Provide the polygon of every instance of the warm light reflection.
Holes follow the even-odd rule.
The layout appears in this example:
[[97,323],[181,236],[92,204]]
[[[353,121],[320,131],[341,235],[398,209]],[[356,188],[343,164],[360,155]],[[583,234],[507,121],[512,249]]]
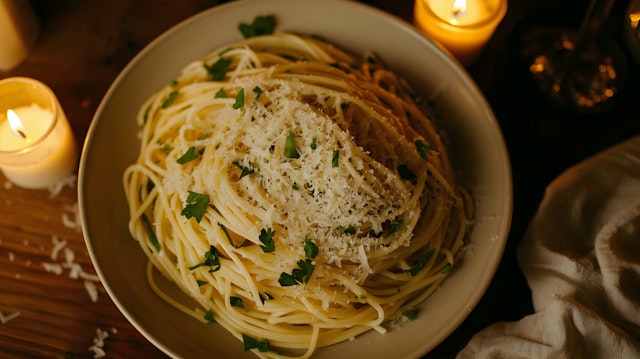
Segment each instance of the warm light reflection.
[[454,16],[456,18],[462,15],[466,10],[466,0],[455,0],[452,8],[452,12]]
[[11,109],[10,108],[7,112],[7,116],[10,128],[16,136],[20,138],[25,139],[27,138],[26,130],[23,125],[23,124],[17,114]]
[[631,27],[635,29],[636,27],[637,29],[639,22],[640,24],[640,12],[635,12],[630,14],[629,15],[629,19],[631,23]]

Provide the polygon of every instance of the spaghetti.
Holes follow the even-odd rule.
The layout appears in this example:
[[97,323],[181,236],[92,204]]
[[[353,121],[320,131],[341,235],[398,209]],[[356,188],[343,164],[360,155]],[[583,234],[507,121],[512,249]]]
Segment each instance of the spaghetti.
[[[203,322],[214,320],[244,342],[245,348],[265,358],[310,357],[317,348],[345,341],[371,329],[385,333],[384,321],[415,307],[436,289],[457,261],[471,214],[470,198],[456,184],[446,150],[434,126],[406,82],[384,67],[372,54],[357,58],[321,40],[285,33],[253,37],[217,50],[185,67],[177,79],[150,98],[140,111],[141,145],[139,158],[124,173],[124,187],[130,210],[130,231],[149,258],[148,277],[155,291],[172,304]],[[152,268],[156,268],[202,306],[193,310],[162,293],[153,282]]]

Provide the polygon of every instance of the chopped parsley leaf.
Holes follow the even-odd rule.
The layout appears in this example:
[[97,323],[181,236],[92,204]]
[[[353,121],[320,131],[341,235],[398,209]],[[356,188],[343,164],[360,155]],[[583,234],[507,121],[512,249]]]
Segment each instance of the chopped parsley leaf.
[[274,298],[274,297],[270,295],[271,294],[264,292],[266,293],[260,294],[260,299],[263,305],[267,300],[275,299]]
[[192,146],[179,158],[177,159],[177,163],[182,164],[184,164],[194,160],[198,158],[204,151],[204,147],[199,150],[198,150],[193,146]]
[[256,86],[253,90],[253,91],[256,95],[256,99],[258,99],[262,93],[263,91],[260,87]]
[[248,351],[254,349],[258,349],[259,352],[266,352],[270,350],[270,344],[268,340],[266,339],[260,341],[247,335],[243,333],[242,335],[244,351]]
[[417,318],[418,312],[419,314],[419,310],[418,308],[414,308],[403,312],[403,315],[410,321],[412,321]]
[[232,307],[238,307],[244,309],[245,309],[242,299],[243,298],[232,296],[230,296],[230,303]]
[[409,270],[407,271],[412,275],[410,276],[415,276],[417,275],[419,271],[423,269],[429,261],[433,255],[436,249],[432,249],[428,252],[427,252],[425,256]]
[[233,104],[233,108],[235,109],[239,109],[243,107],[245,102],[244,95],[244,89],[241,89],[238,93],[235,99],[235,103]]
[[452,266],[451,264],[447,264],[440,272],[440,273],[445,274],[449,274],[451,272]]
[[295,140],[295,134],[291,131],[289,131],[285,144],[284,153],[285,157],[289,158],[296,159],[300,157],[299,153],[297,152]]
[[335,150],[333,151],[332,160],[332,167],[337,167],[339,162],[339,150]]
[[416,140],[415,142],[416,148],[420,155],[424,160],[428,160],[428,152],[433,151],[436,149],[430,145],[426,145],[422,140]]
[[401,164],[397,169],[398,172],[401,178],[405,180],[410,180],[408,181],[414,182],[415,181],[417,177],[416,176],[410,169],[406,164]]
[[214,313],[210,308],[204,315],[204,319],[208,322],[206,323],[211,323],[213,322],[215,317]]
[[395,219],[391,221],[391,222],[389,230],[388,235],[390,235],[396,232],[401,228],[403,223],[401,220]]
[[297,284],[297,282],[295,278],[292,275],[285,272],[282,272],[279,278],[278,282],[279,282],[281,286],[292,286],[296,284]]
[[208,74],[208,78],[213,81],[219,81],[223,80],[226,74],[227,68],[231,65],[232,61],[229,59],[223,58],[221,57],[214,63],[210,66],[205,63],[203,65]]
[[188,219],[195,217],[197,222],[200,223],[208,207],[209,201],[209,195],[197,193],[190,190],[186,202],[187,203],[184,209],[182,210],[181,215],[185,216]]
[[211,245],[209,251],[205,252],[204,257],[204,261],[195,265],[187,268],[191,271],[204,266],[209,267],[209,272],[215,272],[219,270],[221,266],[218,253],[217,248]]
[[241,179],[246,176],[254,173],[255,171],[255,167],[253,166],[245,166],[241,164],[237,161],[234,161],[232,164],[236,166],[242,170],[240,177],[240,179]]
[[308,283],[312,275],[315,268],[314,264],[312,263],[311,259],[307,259],[303,260],[300,260],[297,262],[298,268],[293,269],[292,273],[290,274],[283,272],[280,277],[278,281],[281,286],[290,286],[295,285],[301,283]]
[[228,97],[226,91],[222,88],[216,92],[214,96],[214,98],[226,98]]
[[235,248],[240,248],[244,245],[244,241],[242,244],[238,245],[234,242],[231,236],[226,227],[226,226],[221,223],[218,222],[218,225],[223,231],[230,244]]
[[305,243],[304,247],[305,255],[308,258],[314,258],[318,255],[319,249],[312,239],[308,237],[305,238]]
[[312,150],[315,150],[317,147],[317,141],[316,137],[313,137],[312,141],[310,146]]
[[209,282],[202,280],[196,280],[197,285],[200,287],[207,284]]
[[270,253],[275,251],[275,242],[273,238],[275,234],[274,230],[270,228],[266,229],[261,229],[260,236],[259,234],[259,239],[262,244],[260,246],[264,253]]
[[345,234],[350,234],[352,235],[356,233],[356,230],[354,226],[351,225],[346,227],[341,228],[341,232]]
[[162,104],[161,107],[162,109],[169,107],[176,99],[178,95],[179,94],[177,90],[174,90],[170,92],[168,96]]
[[264,35],[272,34],[274,30],[275,26],[275,18],[272,16],[256,16],[251,24],[241,23],[238,28],[244,38],[248,38],[257,36]]
[[146,228],[149,233],[149,240],[153,247],[157,252],[160,252],[161,248],[161,246],[158,240],[157,236],[154,231],[151,223],[147,216],[144,213],[141,217],[141,218]]

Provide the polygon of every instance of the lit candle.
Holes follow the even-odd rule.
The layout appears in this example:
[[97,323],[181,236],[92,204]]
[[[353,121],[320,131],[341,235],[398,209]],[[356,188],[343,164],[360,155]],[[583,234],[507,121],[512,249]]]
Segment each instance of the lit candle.
[[414,17],[416,25],[430,38],[441,44],[445,48],[463,64],[468,66],[475,60],[486,44],[503,18],[507,9],[507,0],[415,0]]
[[0,0],[0,71],[8,71],[15,67],[25,59],[36,38],[38,33],[39,25],[37,18],[28,0]]
[[75,169],[77,162],[77,149],[72,131],[56,97],[48,87],[36,80],[25,78],[8,78],[0,81],[0,169],[8,180],[21,187],[33,189],[49,187],[67,178]]

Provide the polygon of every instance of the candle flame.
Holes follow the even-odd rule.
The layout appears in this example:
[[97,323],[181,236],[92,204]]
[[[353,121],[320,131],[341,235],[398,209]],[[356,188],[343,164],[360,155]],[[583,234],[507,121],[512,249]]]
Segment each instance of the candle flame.
[[466,0],[455,0],[452,8],[452,12],[455,18],[456,18],[462,15],[466,10]]
[[10,128],[16,136],[26,140],[27,138],[26,130],[23,125],[18,115],[11,109],[10,108],[7,112],[7,116]]

